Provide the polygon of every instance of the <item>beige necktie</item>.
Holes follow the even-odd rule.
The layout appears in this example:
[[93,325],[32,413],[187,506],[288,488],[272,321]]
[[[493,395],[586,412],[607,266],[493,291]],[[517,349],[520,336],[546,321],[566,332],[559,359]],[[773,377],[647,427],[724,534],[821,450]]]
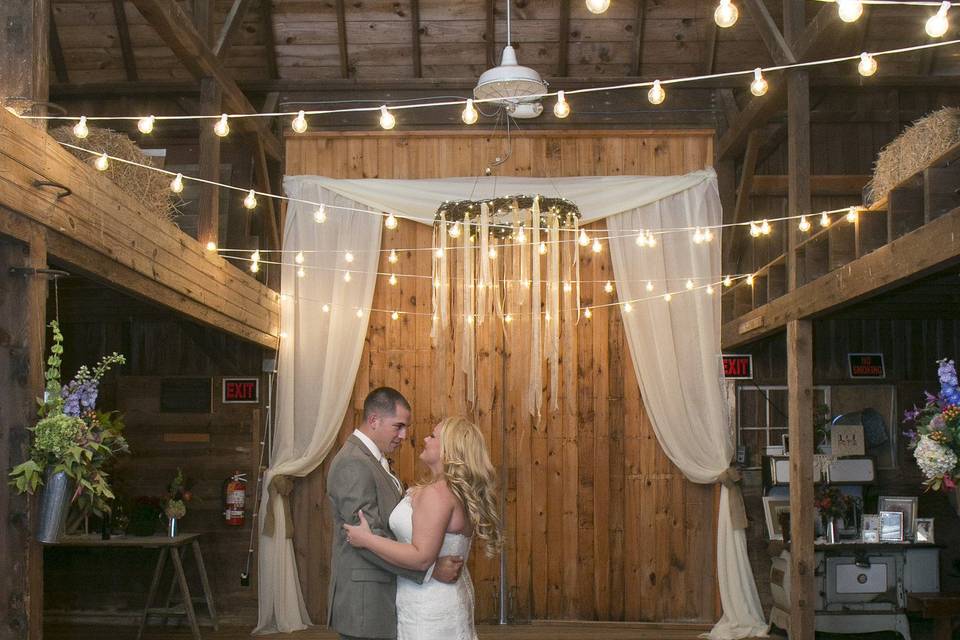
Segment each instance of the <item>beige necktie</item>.
[[385,456],[381,456],[380,461],[381,465],[396,485],[397,490],[402,494],[402,486],[399,480],[392,473],[389,468],[389,464],[388,460]]

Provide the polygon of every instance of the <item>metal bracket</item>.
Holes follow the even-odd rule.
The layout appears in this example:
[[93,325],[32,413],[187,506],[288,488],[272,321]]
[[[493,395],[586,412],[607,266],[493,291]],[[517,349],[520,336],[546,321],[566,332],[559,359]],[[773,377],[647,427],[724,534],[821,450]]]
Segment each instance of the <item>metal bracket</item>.
[[56,200],[72,195],[72,190],[64,185],[51,181],[33,180],[32,185],[37,188],[42,187],[52,187],[61,190],[61,191],[55,194]]
[[10,276],[48,276],[53,279],[64,277],[68,277],[72,276],[69,272],[57,269],[22,267],[10,267],[8,273]]

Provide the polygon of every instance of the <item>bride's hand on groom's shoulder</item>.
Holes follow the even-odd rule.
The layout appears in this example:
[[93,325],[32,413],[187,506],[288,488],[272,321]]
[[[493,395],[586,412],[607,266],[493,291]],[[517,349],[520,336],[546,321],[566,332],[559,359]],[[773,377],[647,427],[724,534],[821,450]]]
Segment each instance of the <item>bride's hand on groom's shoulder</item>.
[[342,524],[345,533],[347,542],[352,546],[356,548],[366,548],[366,543],[369,537],[373,535],[362,510],[358,512],[359,520],[359,525]]

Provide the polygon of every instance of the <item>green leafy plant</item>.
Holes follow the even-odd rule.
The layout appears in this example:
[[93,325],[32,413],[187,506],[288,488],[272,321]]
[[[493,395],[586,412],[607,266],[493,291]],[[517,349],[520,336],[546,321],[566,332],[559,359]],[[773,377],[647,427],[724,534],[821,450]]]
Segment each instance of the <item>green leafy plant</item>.
[[119,412],[100,412],[95,409],[99,383],[102,377],[112,366],[125,364],[125,357],[116,353],[101,358],[92,372],[84,365],[67,385],[60,385],[63,348],[63,337],[57,321],[49,324],[53,335],[53,342],[47,362],[45,395],[43,399],[37,399],[39,421],[32,427],[33,437],[28,460],[13,468],[10,474],[11,483],[19,493],[33,494],[43,483],[44,474],[48,468],[54,473],[64,472],[77,484],[73,499],[84,513],[92,512],[99,516],[109,511],[109,502],[114,498],[104,466],[117,454],[130,451],[122,434],[124,423]]

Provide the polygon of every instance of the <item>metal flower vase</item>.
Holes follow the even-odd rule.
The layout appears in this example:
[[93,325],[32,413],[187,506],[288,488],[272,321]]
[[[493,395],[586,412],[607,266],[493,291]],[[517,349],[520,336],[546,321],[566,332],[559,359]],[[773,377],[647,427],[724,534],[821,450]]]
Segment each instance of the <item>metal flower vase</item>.
[[832,518],[827,518],[825,530],[826,538],[826,542],[829,544],[835,544],[839,542],[839,527],[836,519]]
[[43,492],[41,497],[38,527],[36,535],[37,540],[42,543],[56,543],[64,533],[65,526],[73,492],[73,482],[64,471],[53,473],[51,468],[47,468]]
[[169,537],[174,538],[178,535],[178,518],[170,517],[168,521],[167,533]]

